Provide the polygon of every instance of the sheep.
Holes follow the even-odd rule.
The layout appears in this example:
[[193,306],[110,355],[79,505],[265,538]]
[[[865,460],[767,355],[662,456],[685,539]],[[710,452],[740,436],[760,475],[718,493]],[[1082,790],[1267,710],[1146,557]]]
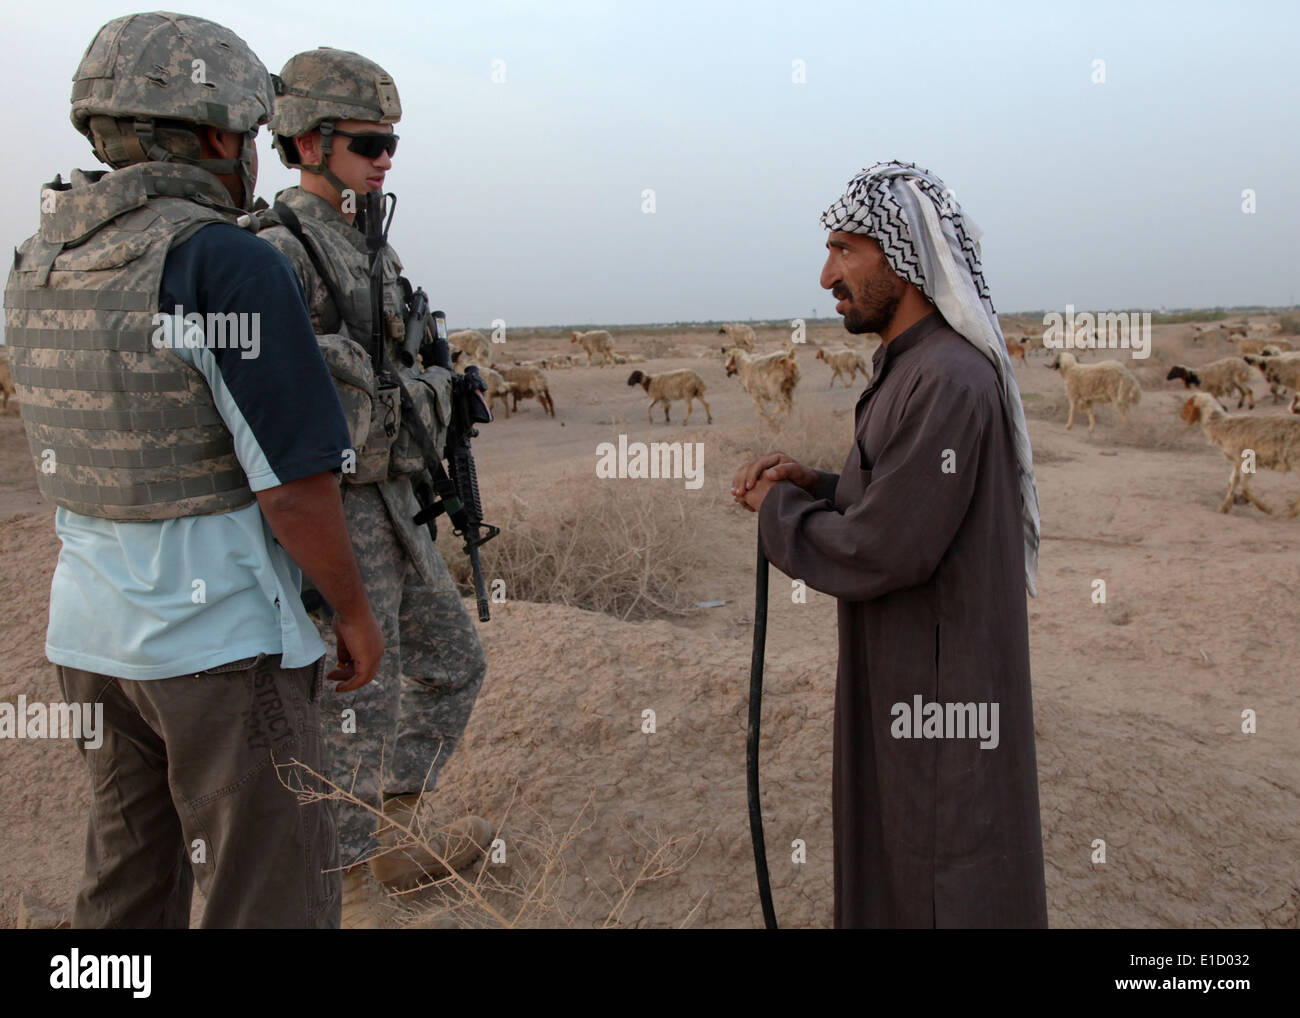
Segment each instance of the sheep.
[[508,381],[497,371],[490,367],[479,366],[479,373],[488,387],[485,394],[490,411],[492,408],[495,400],[500,399],[507,419],[510,415],[509,398],[515,390],[514,384]]
[[628,379],[628,386],[640,385],[651,398],[647,411],[648,420],[653,424],[652,410],[656,403],[663,403],[666,424],[668,423],[670,406],[673,400],[685,400],[688,405],[686,421],[688,425],[693,409],[693,400],[698,399],[705,408],[708,422],[712,423],[711,410],[704,398],[706,387],[697,373],[689,369],[680,369],[649,375],[639,370],[633,371]]
[[1248,354],[1262,354],[1267,348],[1272,347],[1284,351],[1291,351],[1293,347],[1291,342],[1283,339],[1242,339],[1232,340],[1241,355]]
[[753,353],[755,349],[755,332],[749,325],[740,323],[726,323],[719,328],[718,333],[727,336],[729,341],[728,348],[740,348],[749,353]]
[[0,413],[7,413],[8,403],[11,397],[16,396],[16,389],[9,366],[7,358],[4,354],[0,352],[0,394],[3,398],[3,404],[0,408]]
[[1274,321],[1250,322],[1249,330],[1252,334],[1266,336],[1282,334],[1283,328],[1280,323]]
[[611,334],[606,330],[594,330],[585,332],[572,331],[571,336],[571,343],[580,344],[587,356],[587,367],[591,366],[592,355],[600,355],[600,366],[604,366],[605,362],[615,363]]
[[1297,391],[1289,408],[1290,412],[1294,414],[1300,414],[1300,391]]
[[[1233,466],[1229,487],[1224,501],[1217,511],[1228,513],[1234,501],[1239,483],[1243,496],[1262,511],[1271,515],[1272,510],[1253,495],[1248,487],[1251,470],[1242,470],[1247,451],[1253,454],[1254,466],[1286,472],[1300,472],[1300,417],[1278,416],[1229,415],[1207,393],[1196,393],[1189,398],[1181,409],[1181,417],[1190,426],[1200,423],[1208,440],[1219,447]],[[1300,513],[1300,497],[1290,506],[1288,516],[1293,517]]]
[[1257,355],[1248,355],[1244,358],[1247,362],[1261,371],[1268,382],[1275,403],[1281,403],[1286,389],[1300,389],[1300,351],[1290,353],[1279,353],[1273,356]]
[[448,334],[448,342],[451,347],[462,351],[478,364],[491,366],[492,362],[491,345],[485,336],[476,330],[462,330]]
[[1095,426],[1094,403],[1115,403],[1122,423],[1127,423],[1127,408],[1140,402],[1141,389],[1137,379],[1119,361],[1109,360],[1081,366],[1073,354],[1063,351],[1057,354],[1047,366],[1060,371],[1070,403],[1070,407],[1066,430],[1071,430],[1077,408],[1085,409],[1089,417],[1089,432],[1093,432]]
[[[1023,348],[1026,355],[1035,351],[1041,351],[1045,354],[1049,351],[1045,344],[1042,330],[1027,330],[1020,336],[1019,345]],[[1013,342],[1007,337],[1009,346]]]
[[847,373],[849,379],[845,383],[846,388],[855,380],[857,372],[861,371],[867,381],[871,376],[871,370],[864,356],[860,351],[844,348],[832,350],[820,348],[816,355],[816,359],[825,361],[833,372],[830,381],[830,387],[833,387],[835,379]]
[[728,354],[725,366],[727,376],[738,375],[743,387],[753,400],[760,414],[770,424],[775,424],[766,407],[767,402],[778,403],[777,413],[788,415],[793,409],[793,392],[800,376],[796,361],[794,348],[790,347],[785,350],[753,358],[743,350],[733,348]]
[[1194,324],[1191,327],[1192,332],[1191,339],[1196,342],[1208,338],[1217,338],[1222,340],[1229,341],[1230,337],[1225,327],[1221,325],[1205,326]]
[[451,353],[452,369],[455,374],[464,374],[466,368],[471,365],[478,366],[481,370],[484,366],[479,363],[477,359],[470,355],[459,349],[452,349]]
[[1198,388],[1216,397],[1225,398],[1238,394],[1238,410],[1248,398],[1250,409],[1254,408],[1251,365],[1239,357],[1228,357],[1191,368],[1184,365],[1174,364],[1166,376],[1166,380],[1182,378],[1186,388]]
[[511,393],[513,411],[517,410],[519,399],[537,398],[549,416],[555,417],[554,404],[545,375],[537,368],[512,367],[504,369],[501,373],[505,380],[513,385]]

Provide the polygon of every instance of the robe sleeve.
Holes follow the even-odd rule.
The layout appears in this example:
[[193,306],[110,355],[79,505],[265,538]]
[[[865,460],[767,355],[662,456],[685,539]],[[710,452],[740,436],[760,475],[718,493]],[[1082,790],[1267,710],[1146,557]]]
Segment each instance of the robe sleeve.
[[[812,588],[845,600],[864,601],[925,583],[933,575],[959,528],[972,499],[981,469],[979,457],[984,430],[989,426],[990,407],[986,393],[940,374],[922,382],[907,400],[900,419],[878,453],[876,462],[862,469],[864,490],[858,501],[841,511],[827,498],[819,498],[785,480],[772,486],[759,512],[760,533],[768,559],[789,576],[802,579]],[[859,456],[851,456],[846,471],[859,469]],[[819,473],[818,493],[827,477]]]
[[817,479],[814,496],[818,499],[833,500],[836,487],[840,475],[816,469]]

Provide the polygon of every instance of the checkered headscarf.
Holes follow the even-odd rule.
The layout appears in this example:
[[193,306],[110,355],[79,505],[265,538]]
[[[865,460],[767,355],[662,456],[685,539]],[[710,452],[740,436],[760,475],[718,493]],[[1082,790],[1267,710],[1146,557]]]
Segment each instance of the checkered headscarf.
[[1024,536],[1026,585],[1031,595],[1036,595],[1040,527],[1038,499],[1030,445],[1017,382],[983,274],[978,242],[982,231],[964,215],[952,192],[933,173],[909,163],[883,162],[863,170],[849,182],[844,194],[821,215],[821,222],[828,230],[868,235],[877,240],[894,272],[916,286],[934,303],[949,325],[988,358],[997,372],[1008,422],[1012,426],[1019,473]]

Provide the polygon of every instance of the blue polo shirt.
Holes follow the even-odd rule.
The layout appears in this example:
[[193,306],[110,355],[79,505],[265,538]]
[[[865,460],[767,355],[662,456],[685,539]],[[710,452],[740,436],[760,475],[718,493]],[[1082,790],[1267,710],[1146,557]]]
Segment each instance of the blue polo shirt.
[[[147,680],[192,673],[260,653],[282,654],[286,669],[310,664],[324,654],[325,647],[300,602],[301,572],[279,545],[256,502],[234,512],[147,522],[115,522],[57,509],[54,524],[63,544],[52,582],[46,655],[54,663],[128,679]],[[238,227],[212,223],[169,252],[159,293],[167,345],[204,375],[234,443],[236,456],[255,492],[340,467],[350,440],[343,412],[318,347],[299,280],[286,259],[270,245]],[[244,332],[244,342],[209,348],[192,342],[203,336],[176,315],[180,313],[259,314],[257,333]]]

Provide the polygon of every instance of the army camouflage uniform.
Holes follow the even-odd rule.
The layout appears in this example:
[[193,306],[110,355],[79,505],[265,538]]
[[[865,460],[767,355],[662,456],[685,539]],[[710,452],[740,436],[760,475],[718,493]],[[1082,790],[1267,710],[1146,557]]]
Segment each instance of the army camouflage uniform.
[[[330,779],[377,809],[385,799],[430,791],[466,727],[487,668],[479,636],[428,529],[411,521],[418,509],[411,478],[423,468],[407,430],[399,427],[395,441],[385,435],[385,425],[401,420],[396,396],[373,395],[368,415],[353,375],[367,373],[370,336],[369,253],[362,233],[326,200],[295,186],[277,194],[276,202],[291,208],[346,307],[339,309],[302,242],[270,212],[258,234],[285,254],[302,279],[316,330],[358,440],[358,470],[344,474],[343,501],[347,525],[371,604],[385,639],[385,652],[374,681],[350,694],[324,696],[323,727],[331,761]],[[444,449],[451,394],[450,372],[433,366],[420,372],[404,367],[397,372],[423,409],[425,421],[440,453]],[[341,51],[323,49],[293,57],[280,76],[288,85],[309,76],[316,90],[337,98],[358,92],[351,78],[330,78]],[[404,298],[398,279],[403,266],[390,246],[383,251],[387,358],[391,369],[399,366]],[[342,863],[348,865],[376,850],[374,815],[356,806],[340,805],[339,840]],[[282,118],[279,99],[273,127],[285,165],[300,169],[282,154],[284,141],[312,129]],[[333,118],[380,121],[380,110],[345,108]],[[376,70],[377,66],[353,54],[341,54]],[[333,636],[321,622],[322,634],[329,643]],[[384,75],[395,106],[396,90]]]
[[[224,236],[229,250],[262,248],[232,225],[253,200],[253,136],[272,111],[271,77],[243,40],[221,25],[184,15],[146,14],[118,18],[99,29],[73,78],[73,122],[114,172],[75,170],[68,185],[57,178],[43,189],[40,230],[17,249],[4,296],[7,336],[40,490],[58,506],[54,524],[63,544],[51,589],[47,654],[56,664],[63,698],[103,708],[102,745],[83,736],[78,745],[92,782],[84,874],[72,917],[75,927],[188,927],[195,876],[207,898],[204,927],[338,927],[341,904],[334,808],[327,799],[300,806],[274,766],[296,759],[311,769],[323,767],[319,698],[324,658],[305,617],[286,619],[263,585],[297,591],[283,551],[248,538],[265,527],[229,421],[208,376],[173,349],[157,346],[155,326],[168,266],[179,248]],[[261,624],[256,636],[205,626],[203,639],[190,641],[183,624],[217,614],[217,605],[193,600],[187,579],[176,576],[182,553],[197,550],[196,567],[237,558],[224,592],[243,600]],[[323,371],[301,381],[321,412],[320,433],[338,467],[345,423]],[[245,136],[239,160],[207,160],[192,133],[202,124]],[[279,319],[285,344],[312,342],[301,302]],[[236,173],[243,183],[244,209],[236,209],[217,173]],[[296,299],[287,265],[273,256],[262,263],[290,288],[274,294]],[[266,647],[246,659],[236,649],[242,636]],[[158,567],[153,576],[134,573],[128,566],[146,559]],[[212,77],[208,88],[191,76],[199,65]],[[55,470],[43,470],[43,452],[54,455]],[[209,538],[231,534],[231,549]],[[258,409],[259,391],[241,409]],[[305,442],[288,454],[307,456]]]

